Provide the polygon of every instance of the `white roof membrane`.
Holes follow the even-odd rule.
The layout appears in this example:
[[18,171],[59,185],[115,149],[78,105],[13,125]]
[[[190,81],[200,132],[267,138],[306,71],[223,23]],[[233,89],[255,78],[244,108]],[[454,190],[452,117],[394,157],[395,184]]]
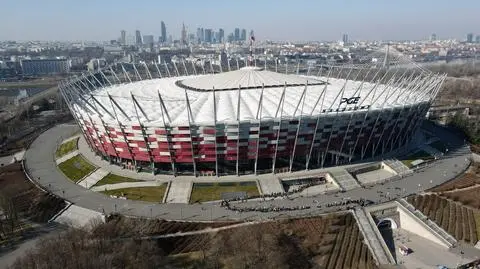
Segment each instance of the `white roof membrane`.
[[[428,101],[432,97],[428,94],[418,94],[417,84],[424,89],[429,83],[423,84],[399,83],[395,86],[333,78],[292,75],[288,75],[251,68],[217,74],[165,78],[146,80],[130,83],[115,85],[97,89],[91,93],[113,116],[106,113],[100,107],[96,106],[104,122],[116,124],[117,120],[114,115],[123,123],[138,124],[138,117],[143,125],[162,126],[167,117],[163,113],[159,97],[160,93],[171,121],[169,125],[186,125],[190,123],[205,124],[213,124],[216,116],[216,122],[229,121],[243,121],[257,118],[257,112],[261,106],[259,118],[264,119],[278,117],[292,117],[317,115],[325,110],[333,109],[333,111],[345,109],[342,113],[352,113],[354,107],[368,106],[372,109],[378,109],[401,106]],[[98,114],[76,105],[82,114],[88,114],[93,118],[99,118]],[[147,117],[135,106],[131,94],[135,97]],[[189,100],[192,115],[191,119],[187,112],[186,92]],[[112,103],[107,95],[110,95],[129,118],[125,117],[118,107]],[[182,81],[185,85],[199,90],[186,89],[178,85],[178,81]],[[283,104],[281,103],[283,91],[285,95]],[[262,89],[262,84],[271,86]],[[326,96],[319,99],[324,91]],[[244,89],[249,87],[260,87],[256,88]],[[231,88],[238,88],[234,90],[226,90]],[[216,106],[216,115],[213,114]],[[85,95],[85,99],[91,98]]]

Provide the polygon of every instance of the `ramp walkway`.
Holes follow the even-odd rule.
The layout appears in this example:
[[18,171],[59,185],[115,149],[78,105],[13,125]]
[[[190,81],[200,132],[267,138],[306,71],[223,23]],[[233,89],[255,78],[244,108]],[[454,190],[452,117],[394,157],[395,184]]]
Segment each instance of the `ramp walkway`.
[[109,174],[109,171],[106,170],[102,168],[99,168],[89,175],[84,179],[78,182],[77,184],[88,189],[89,189],[96,184],[102,179]]
[[77,206],[73,204],[70,206],[53,220],[54,221],[60,223],[78,228],[83,227],[90,224],[94,221],[100,221],[104,222],[106,217],[102,214],[96,211]]
[[78,155],[80,151],[76,150],[74,151],[73,151],[55,160],[55,161],[57,165],[66,161],[67,160],[68,160]]
[[396,262],[389,250],[375,224],[372,218],[369,214],[364,208],[360,207],[356,207],[353,212],[353,214],[358,224],[360,230],[369,249],[377,263],[381,265],[390,264],[396,264]]

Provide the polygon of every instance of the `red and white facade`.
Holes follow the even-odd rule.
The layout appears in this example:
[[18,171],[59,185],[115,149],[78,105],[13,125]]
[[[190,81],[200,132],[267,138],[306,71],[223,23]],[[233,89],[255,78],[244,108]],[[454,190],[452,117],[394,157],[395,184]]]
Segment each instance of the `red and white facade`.
[[297,71],[281,73],[258,68],[248,67],[244,68],[201,66],[185,62],[168,65],[118,65],[62,84],[61,90],[90,147],[96,152],[111,162],[155,173],[209,175],[276,173],[344,164],[379,156],[403,146],[411,139],[425,115],[444,80],[444,76],[410,70],[377,68],[362,69],[352,66],[310,68],[301,76],[297,65]]

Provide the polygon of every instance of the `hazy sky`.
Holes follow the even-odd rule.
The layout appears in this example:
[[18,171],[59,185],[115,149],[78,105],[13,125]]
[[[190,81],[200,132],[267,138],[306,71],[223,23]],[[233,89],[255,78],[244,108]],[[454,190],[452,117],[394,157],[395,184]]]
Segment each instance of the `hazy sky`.
[[215,29],[224,28],[227,35],[236,27],[254,29],[257,39],[286,40],[340,40],[342,33],[347,33],[351,39],[375,40],[386,39],[423,39],[435,32],[439,38],[451,38],[464,39],[467,33],[480,34],[480,0],[307,0],[189,0],[47,0],[0,0],[0,40],[103,40],[118,39],[121,29],[125,29],[130,36],[138,28],[143,34],[152,34],[156,36],[160,35],[160,21],[165,21],[168,34],[172,34],[174,38],[179,38],[182,22],[185,22],[189,32],[195,33],[197,27],[211,28]]

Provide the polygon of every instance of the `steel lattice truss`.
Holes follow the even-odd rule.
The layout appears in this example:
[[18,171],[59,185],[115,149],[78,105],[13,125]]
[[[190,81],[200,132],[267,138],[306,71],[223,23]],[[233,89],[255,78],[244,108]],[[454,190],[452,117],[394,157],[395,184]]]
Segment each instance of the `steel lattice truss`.
[[244,68],[247,63],[236,60],[230,60],[220,65],[214,65],[212,61],[192,62],[184,60],[170,64],[114,64],[95,73],[85,73],[62,83],[59,88],[91,148],[112,162],[157,173],[182,174],[211,174],[218,175],[280,172],[315,168],[349,163],[381,155],[404,146],[410,141],[443,83],[445,76],[410,67],[386,65],[307,66],[301,63],[280,65],[275,61],[256,59],[253,67]]

